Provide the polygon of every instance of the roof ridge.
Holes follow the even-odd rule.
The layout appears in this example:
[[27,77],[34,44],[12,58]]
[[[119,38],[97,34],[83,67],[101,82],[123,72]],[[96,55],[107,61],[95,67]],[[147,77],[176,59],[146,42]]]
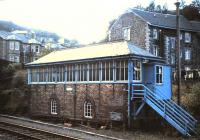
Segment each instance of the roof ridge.
[[110,41],[108,42],[103,42],[91,44],[82,45],[76,46],[73,47],[72,45],[72,47],[61,50],[59,50],[57,51],[62,51],[75,49],[87,47],[92,47],[100,45],[109,44],[120,43],[124,43],[128,41]]
[[[147,11],[140,9],[136,8],[132,8],[131,10],[135,10],[148,13],[155,14],[166,15],[173,16],[177,16],[172,14],[166,13],[168,14],[162,13],[160,13],[151,11]],[[184,16],[182,15],[181,15],[179,16]]]

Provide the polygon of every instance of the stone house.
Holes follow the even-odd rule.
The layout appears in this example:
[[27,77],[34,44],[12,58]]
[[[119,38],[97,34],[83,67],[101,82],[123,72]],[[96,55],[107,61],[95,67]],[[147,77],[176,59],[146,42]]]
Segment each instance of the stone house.
[[[31,116],[40,118],[44,117],[49,119],[56,118],[73,121],[90,122],[94,122],[102,124],[109,123],[112,121],[119,122],[123,122],[129,126],[133,123],[133,118],[139,118],[140,111],[145,110],[144,106],[147,105],[161,116],[181,133],[184,135],[188,135],[191,133],[195,133],[196,120],[183,109],[171,100],[171,78],[170,76],[171,70],[170,66],[165,63],[165,60],[152,54],[131,42],[121,41],[123,42],[113,42],[100,44],[96,44],[80,47],[62,50],[53,52],[33,62],[26,64],[26,66],[28,73],[28,84],[30,87],[30,107],[29,111]],[[144,115],[144,119],[152,116]]]
[[4,31],[0,31],[0,58],[5,60],[17,63],[21,63],[23,64],[37,60],[43,47],[41,44],[34,39],[28,38],[26,36],[12,33]]
[[[122,40],[126,40],[134,43],[139,46],[140,46],[155,56],[159,56],[165,59],[166,63],[172,65],[172,72],[175,72],[176,64],[176,51],[176,15],[165,14],[145,11],[140,10],[136,9],[130,9],[119,17],[111,27],[108,32],[109,40],[110,41]],[[181,52],[182,72],[185,77],[193,77],[193,71],[200,71],[200,56],[198,55],[200,52],[200,22],[187,20],[184,16],[180,15],[180,25],[181,35],[180,39],[181,45]]]

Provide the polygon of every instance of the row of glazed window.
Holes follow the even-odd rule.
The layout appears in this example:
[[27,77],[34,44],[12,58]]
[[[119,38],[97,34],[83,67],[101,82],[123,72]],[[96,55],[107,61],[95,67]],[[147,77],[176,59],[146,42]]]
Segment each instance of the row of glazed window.
[[[40,82],[75,82],[96,81],[127,81],[128,79],[128,61],[124,60],[120,61],[111,61],[101,62],[91,63],[77,64],[73,64],[59,65],[42,67],[31,69],[29,69],[29,83]],[[141,81],[141,62],[137,60],[133,60],[134,71],[133,76],[133,80],[137,81]]]

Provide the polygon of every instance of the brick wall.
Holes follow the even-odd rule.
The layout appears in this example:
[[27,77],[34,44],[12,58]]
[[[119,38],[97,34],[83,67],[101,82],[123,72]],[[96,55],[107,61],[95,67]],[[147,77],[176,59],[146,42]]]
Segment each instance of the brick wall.
[[[31,96],[30,113],[34,116],[46,116],[53,117],[53,116],[79,120],[87,120],[89,119],[85,118],[83,113],[84,109],[84,102],[88,100],[92,102],[93,108],[93,118],[89,120],[94,121],[108,121],[110,118],[110,112],[117,112],[121,113],[125,115],[127,114],[127,84],[88,84],[89,85],[83,84],[76,84],[78,85],[69,84],[65,86],[62,84],[58,84],[56,85],[31,85]],[[50,98],[56,98],[58,102],[58,115],[50,115]],[[72,89],[72,91],[66,90],[64,89]],[[122,116],[125,117],[127,116]]]

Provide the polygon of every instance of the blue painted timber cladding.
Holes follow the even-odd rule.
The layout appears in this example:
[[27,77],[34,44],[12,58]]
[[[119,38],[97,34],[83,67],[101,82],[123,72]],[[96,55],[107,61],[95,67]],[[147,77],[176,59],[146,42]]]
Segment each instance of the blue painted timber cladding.
[[[170,66],[166,65],[158,64],[151,63],[153,64],[143,64],[143,84],[144,84],[149,88],[153,90],[156,94],[160,94],[162,97],[162,99],[171,99],[172,95],[171,82],[171,70]],[[163,68],[163,80],[162,84],[156,84],[156,66],[162,66]]]
[[[154,91],[156,94],[161,94],[159,95],[163,96],[163,99],[171,99],[172,95],[171,82],[171,70],[170,66],[166,65],[162,65],[163,69],[163,83],[161,84],[156,84],[156,82],[154,82],[155,86]],[[154,72],[156,69],[156,64],[154,67]],[[155,77],[156,79],[156,74]],[[155,72],[154,73],[155,75]]]

